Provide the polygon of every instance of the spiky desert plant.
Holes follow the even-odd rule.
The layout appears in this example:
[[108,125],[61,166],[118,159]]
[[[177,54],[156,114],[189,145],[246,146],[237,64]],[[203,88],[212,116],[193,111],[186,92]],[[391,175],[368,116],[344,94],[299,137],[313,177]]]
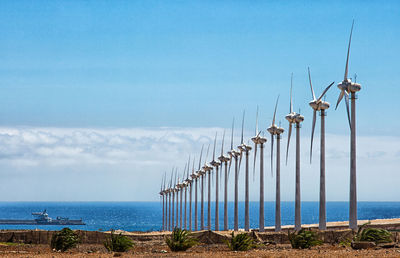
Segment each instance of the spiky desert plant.
[[191,237],[191,235],[190,231],[179,229],[181,228],[175,228],[170,238],[166,237],[165,240],[168,246],[171,250],[172,251],[176,252],[177,251],[185,251],[198,243],[198,239]]
[[107,239],[104,243],[105,248],[109,251],[118,252],[125,252],[132,248],[134,245],[133,241],[128,237],[121,234],[117,234],[116,235],[114,230],[111,230],[111,235],[109,239]]
[[232,237],[230,241],[226,241],[227,244],[229,248],[233,251],[246,251],[256,247],[256,245],[252,237],[246,233],[241,233],[235,236],[233,231],[232,233]]
[[80,239],[78,235],[70,229],[68,228],[63,228],[62,230],[54,233],[51,239],[50,245],[52,249],[63,252],[71,248],[75,247],[80,243]]
[[312,231],[303,229],[300,230],[300,231],[292,233],[288,231],[288,237],[290,241],[292,248],[298,249],[302,249],[309,248],[313,246],[320,245],[322,244],[322,241],[318,239],[316,233]]
[[366,226],[370,224],[370,222],[368,222],[360,226],[360,227],[355,237],[354,238],[355,241],[365,241],[374,242],[375,244],[384,243],[389,243],[393,241],[392,236],[390,232],[384,229],[376,228],[365,228]]

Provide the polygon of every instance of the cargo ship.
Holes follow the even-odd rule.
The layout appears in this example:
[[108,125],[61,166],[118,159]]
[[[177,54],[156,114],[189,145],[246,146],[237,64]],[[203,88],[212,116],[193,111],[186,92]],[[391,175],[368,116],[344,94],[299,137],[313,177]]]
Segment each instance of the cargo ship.
[[44,212],[33,212],[32,214],[35,218],[32,220],[24,220],[0,219],[0,224],[3,225],[87,225],[81,220],[83,219],[75,220],[70,220],[69,218],[65,217],[60,217],[58,216],[55,220],[50,217],[49,217],[46,210],[42,211]]

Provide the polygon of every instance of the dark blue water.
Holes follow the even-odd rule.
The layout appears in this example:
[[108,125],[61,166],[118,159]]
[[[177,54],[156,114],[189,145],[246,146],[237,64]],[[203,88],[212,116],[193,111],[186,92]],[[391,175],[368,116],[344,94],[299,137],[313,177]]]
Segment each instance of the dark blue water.
[[[120,229],[128,231],[152,231],[161,229],[162,221],[162,204],[158,202],[0,202],[0,219],[32,219],[31,212],[43,211],[45,208],[50,216],[54,218],[58,216],[67,217],[71,219],[78,219],[82,218],[87,225],[81,226],[68,226],[73,229],[92,230],[101,230]],[[369,219],[400,218],[400,202],[358,202],[358,219]],[[344,221],[348,220],[348,202],[327,202],[327,221]],[[302,224],[318,223],[318,202],[302,202]],[[282,202],[282,225],[294,225],[294,202]],[[58,230],[64,226],[18,225],[0,225],[0,229],[35,229]],[[265,202],[265,226],[274,226],[274,202]],[[250,224],[251,228],[258,228],[258,202],[250,202]],[[244,229],[244,202],[239,203],[239,227]],[[233,203],[229,203],[229,227],[233,229]],[[220,207],[220,226],[223,226],[223,206],[221,202]],[[212,225],[214,225],[214,203],[212,203]],[[207,203],[205,203],[205,223],[207,223]]]

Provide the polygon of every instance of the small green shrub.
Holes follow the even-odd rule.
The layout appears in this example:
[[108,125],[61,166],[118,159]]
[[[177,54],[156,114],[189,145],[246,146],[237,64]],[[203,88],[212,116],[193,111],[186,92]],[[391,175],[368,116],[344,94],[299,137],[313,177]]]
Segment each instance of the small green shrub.
[[313,246],[320,245],[322,244],[322,241],[318,239],[315,232],[309,230],[301,229],[300,231],[292,233],[289,232],[288,235],[292,248],[298,249],[302,249],[309,248]]
[[70,229],[68,228],[63,228],[62,230],[54,233],[52,237],[50,245],[52,249],[63,252],[71,248],[75,247],[80,243],[80,239],[78,235]]
[[109,251],[118,252],[125,252],[132,248],[134,245],[133,241],[128,237],[121,234],[115,234],[115,231],[113,230],[112,229],[110,238],[106,240],[106,242],[104,244],[105,248]]
[[354,236],[354,241],[364,241],[375,242],[376,244],[383,243],[389,243],[393,241],[392,236],[390,232],[384,229],[374,228],[363,228],[367,225],[371,223],[369,221],[361,226],[360,227],[355,237]]
[[233,251],[246,251],[256,247],[256,244],[255,244],[253,239],[246,233],[241,233],[235,236],[233,231],[232,233],[232,237],[230,241],[226,241],[227,244],[229,248]]
[[165,238],[165,240],[168,246],[171,250],[172,251],[184,251],[192,247],[198,243],[197,239],[190,236],[190,231],[179,229],[181,228],[175,228],[170,238]]

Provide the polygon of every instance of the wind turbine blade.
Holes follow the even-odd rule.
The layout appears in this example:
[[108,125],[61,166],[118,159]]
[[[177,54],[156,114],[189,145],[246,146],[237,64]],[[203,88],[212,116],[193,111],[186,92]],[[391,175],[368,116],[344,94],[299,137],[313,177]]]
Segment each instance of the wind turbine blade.
[[308,66],[308,71],[309,81],[312,93],[313,99],[314,101],[316,99],[312,84],[311,80],[310,69]]
[[293,76],[293,72],[291,75],[291,81],[290,96],[290,113],[294,112],[293,111],[292,96],[292,86]]
[[201,152],[199,162],[199,166],[198,170],[200,170],[201,166],[201,164],[202,154],[204,145],[203,143],[201,150]]
[[195,156],[193,159],[193,161],[192,165],[193,163],[192,168],[192,175],[194,172],[195,160]]
[[345,94],[345,97],[346,107],[348,120],[350,129],[351,129],[351,121],[349,107],[349,94],[345,91],[344,90]]
[[337,104],[336,105],[335,110],[337,110],[337,108],[343,97],[345,93],[344,89],[343,91],[342,89],[338,98]]
[[310,164],[312,161],[312,154],[313,140],[315,128],[316,120],[316,112],[318,111],[314,110],[313,113],[312,129],[311,139],[310,154]]
[[215,152],[216,144],[217,132],[216,132],[214,141],[213,156],[213,162],[215,159]]
[[185,166],[183,171],[182,178],[182,180],[185,175],[186,170],[187,166],[187,163],[185,163]]
[[254,150],[254,156],[253,171],[253,182],[255,179],[255,173],[256,167],[257,151],[257,143],[255,143]]
[[257,134],[258,130],[258,118],[259,106],[257,105],[256,120],[255,134]]
[[189,154],[189,157],[187,169],[187,178],[189,178],[190,165],[190,161],[191,157]]
[[229,162],[228,173],[228,180],[229,178],[231,167],[233,156],[232,157]]
[[243,110],[242,125],[241,140],[241,144],[245,143],[243,141],[244,126],[245,111],[246,110]]
[[287,164],[288,158],[288,154],[290,142],[291,135],[292,129],[292,123],[289,123],[288,139],[287,145],[286,158],[286,166]]
[[271,134],[271,177],[273,174],[273,156],[274,140],[274,135]]
[[276,114],[277,106],[279,99],[279,94],[276,101],[276,102],[273,118],[272,125],[276,124],[275,123]]
[[165,171],[164,175],[164,179],[163,190],[167,189],[166,188],[166,182],[167,178],[165,177],[167,176],[166,173],[168,172]]
[[353,19],[351,30],[349,41],[348,48],[346,63],[344,78],[345,82],[347,80],[348,74],[348,68],[349,56],[351,43],[352,35],[353,28],[354,24],[354,20]]
[[204,164],[208,163],[207,162],[209,152],[210,144],[209,142],[208,146],[205,159]]
[[259,131],[256,136],[257,138],[261,133],[261,131]]
[[240,156],[238,170],[238,174],[240,174],[240,170],[242,158],[243,154],[241,150],[240,152]]
[[233,150],[233,139],[234,125],[234,119],[235,121],[234,117],[232,123],[231,138],[231,150]]
[[225,133],[225,129],[223,132],[222,144],[221,147],[221,156],[223,156],[224,141]]
[[333,81],[322,93],[318,99],[319,102],[322,98],[334,83]]

